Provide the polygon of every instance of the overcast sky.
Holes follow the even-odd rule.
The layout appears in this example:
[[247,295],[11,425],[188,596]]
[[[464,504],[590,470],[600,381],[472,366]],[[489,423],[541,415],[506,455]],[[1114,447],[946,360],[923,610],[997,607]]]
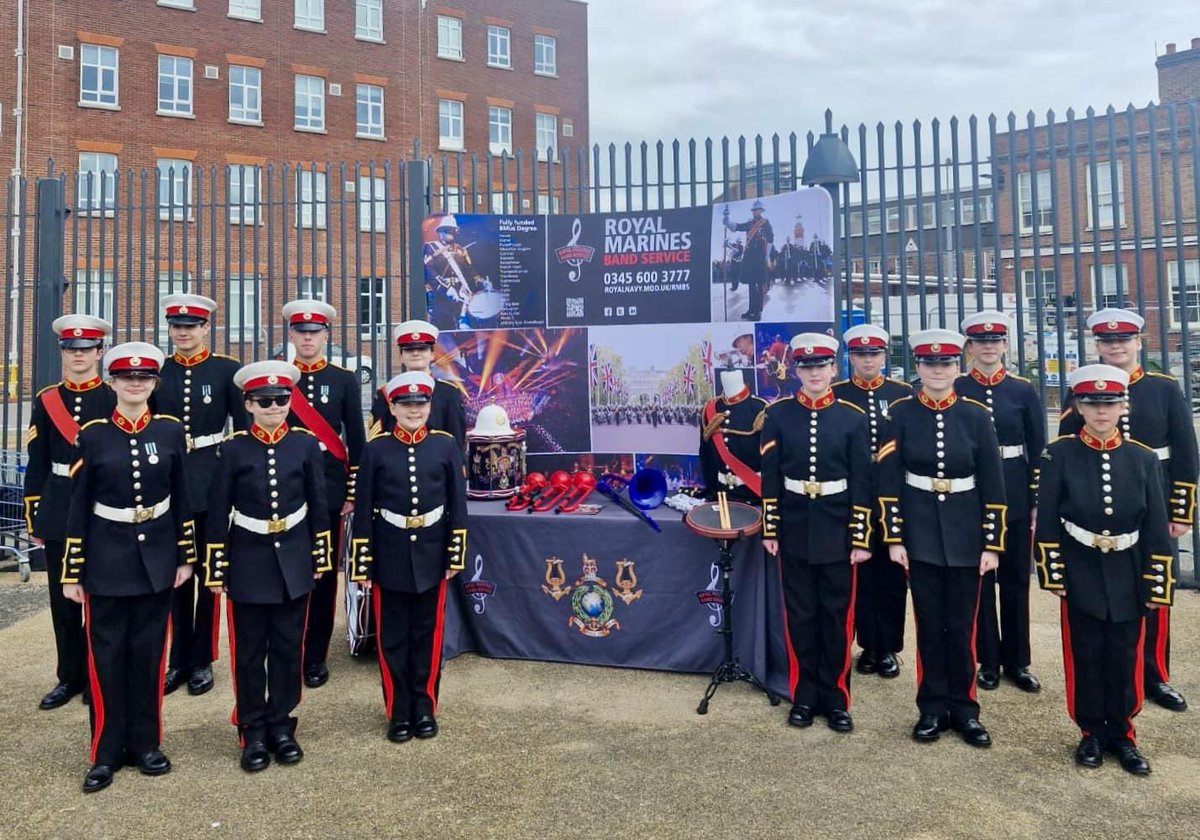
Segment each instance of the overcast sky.
[[592,142],[669,139],[744,134],[820,130],[823,111],[832,107],[837,125],[922,118],[1017,113],[1022,123],[1027,110],[1065,112],[1067,107],[1144,105],[1158,96],[1154,58],[1170,41],[1187,50],[1192,37],[1200,37],[1200,2],[1190,0],[864,0],[589,0],[591,127]]

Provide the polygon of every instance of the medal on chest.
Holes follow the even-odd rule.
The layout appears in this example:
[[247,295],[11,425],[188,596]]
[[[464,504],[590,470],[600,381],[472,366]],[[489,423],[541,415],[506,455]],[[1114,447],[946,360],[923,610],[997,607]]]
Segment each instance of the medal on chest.
[[206,384],[201,386],[202,400],[203,404],[212,404],[212,385]]
[[154,442],[149,442],[145,444],[145,451],[147,455],[147,461],[151,464],[157,464],[159,461],[159,457],[157,451],[157,444]]
[[330,400],[329,394],[330,392],[330,387],[327,385],[321,385],[320,388],[320,401],[325,404],[328,404]]

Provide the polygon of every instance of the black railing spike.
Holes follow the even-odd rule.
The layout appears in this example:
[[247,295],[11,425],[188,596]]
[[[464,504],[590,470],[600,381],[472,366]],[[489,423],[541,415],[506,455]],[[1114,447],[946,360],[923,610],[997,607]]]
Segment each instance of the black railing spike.
[[1088,118],[1093,118],[1096,112],[1094,107],[1089,105],[1086,110],[1085,113]]

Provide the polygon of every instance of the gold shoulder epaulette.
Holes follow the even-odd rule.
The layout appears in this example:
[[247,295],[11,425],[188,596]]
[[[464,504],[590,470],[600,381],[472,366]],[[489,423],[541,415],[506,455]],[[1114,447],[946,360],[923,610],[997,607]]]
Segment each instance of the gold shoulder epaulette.
[[974,405],[985,411],[988,411],[988,407],[984,404],[978,401],[968,397],[960,397],[965,402]]
[[327,360],[327,366],[335,368],[348,372],[352,372],[347,368],[330,360]]
[[847,383],[851,380],[847,379],[843,379],[841,380],[835,381],[831,383],[831,387],[836,387]]
[[755,394],[750,396],[750,398],[758,401],[763,403],[764,407],[770,405],[770,402],[764,398]]
[[211,355],[216,358],[227,359],[236,362],[240,364],[240,359],[234,356],[228,354],[218,353],[212,353]]
[[887,381],[900,385],[912,391],[912,384],[903,380],[888,377]]
[[154,419],[160,419],[172,421],[179,423],[183,422],[177,417],[165,413],[163,414],[157,414],[153,415]]
[[1060,441],[1071,439],[1077,436],[1068,434],[1066,435],[1060,435],[1050,441],[1050,444],[1056,443]]
[[837,403],[848,407],[853,409],[861,414],[867,413],[860,407],[848,401],[838,399]]
[[467,394],[465,387],[458,380],[438,379],[435,381],[439,383],[444,383],[456,389],[465,395]]
[[889,404],[889,409],[893,408],[899,404],[915,399],[910,395],[908,396],[902,397],[892,401]]
[[101,424],[106,424],[110,422],[107,418],[98,418],[87,422],[81,426],[80,430],[86,429],[94,425]]
[[58,387],[62,384],[61,381],[44,387],[37,392],[36,396],[39,397],[44,393]]
[[1150,452],[1156,452],[1153,448],[1133,438],[1129,438],[1125,440],[1128,443],[1134,444]]
[[225,436],[224,441],[228,441],[240,436],[245,436],[249,433],[245,430],[234,430]]
[[368,443],[380,438],[391,436],[391,432],[386,432],[381,429],[377,429],[368,433],[367,440]]
[[1007,375],[1009,377],[1027,383],[1031,383],[1030,379],[1024,376],[1010,372],[1008,372]]
[[310,435],[315,436],[313,432],[305,427],[299,426],[289,426],[290,431],[298,432]]
[[1166,379],[1173,382],[1177,381],[1176,377],[1170,374],[1157,371],[1146,371],[1147,374],[1153,376]]
[[438,429],[431,429],[429,434],[436,435],[442,435],[453,439],[454,437],[451,433]]

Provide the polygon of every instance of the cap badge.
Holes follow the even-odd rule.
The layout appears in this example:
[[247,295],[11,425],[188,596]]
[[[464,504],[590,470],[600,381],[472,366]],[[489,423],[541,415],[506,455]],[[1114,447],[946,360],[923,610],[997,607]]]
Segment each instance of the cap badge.
[[410,393],[414,393],[419,390],[419,386],[416,384],[410,384],[408,389]]
[[268,384],[274,385],[278,383],[279,377],[275,375],[269,375],[267,379]]
[[941,344],[935,343],[930,345],[931,352],[936,353],[940,352],[941,348]]
[[188,307],[185,305],[179,307],[179,313],[182,314],[188,314]]
[[73,331],[73,335],[76,336],[81,336],[83,332],[83,330],[79,328],[75,328]]
[[416,340],[420,339],[420,334],[416,332],[415,332],[411,334],[411,339]]
[[984,331],[991,332],[994,328],[994,324],[991,322],[986,322],[984,325]]
[[805,355],[811,355],[814,351],[814,347],[811,345],[807,345],[803,348]]
[[1119,327],[1119,322],[1115,320],[1110,320],[1107,324],[1108,328],[1114,330]]
[[860,344],[866,345],[870,343],[870,339],[869,336],[863,336],[860,340]]
[[1107,381],[1103,380],[1097,380],[1095,383],[1096,390],[1106,390],[1108,386]]
[[304,320],[312,320],[313,316],[311,312],[305,312],[302,316]]

